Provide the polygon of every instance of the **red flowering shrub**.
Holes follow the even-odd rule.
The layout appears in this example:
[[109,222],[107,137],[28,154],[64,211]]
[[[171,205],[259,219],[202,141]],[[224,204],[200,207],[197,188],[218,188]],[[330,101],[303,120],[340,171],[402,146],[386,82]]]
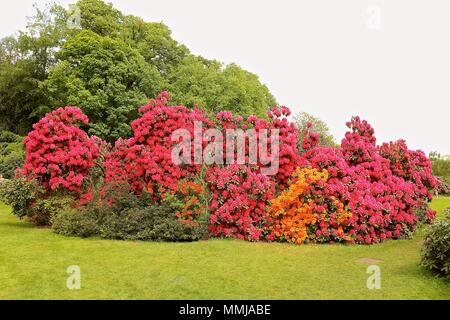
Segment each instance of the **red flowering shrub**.
[[[297,147],[298,131],[294,123],[288,122],[289,108],[276,106],[268,112],[268,120],[251,116],[244,120],[241,116],[234,116],[229,112],[219,112],[213,123],[199,109],[190,110],[183,106],[168,106],[170,97],[166,91],[139,109],[141,117],[132,122],[133,136],[127,140],[119,139],[112,148],[96,137],[90,137],[79,127],[89,121],[77,107],[61,108],[47,115],[37,123],[25,140],[27,156],[21,174],[40,183],[49,195],[56,189],[77,193],[79,205],[88,204],[93,198],[92,188],[86,188],[91,180],[102,181],[104,174],[104,190],[126,186],[126,192],[140,201],[150,200],[173,210],[175,220],[200,232],[208,219],[204,213],[209,210],[209,232],[214,236],[239,238],[254,241],[275,239],[297,243],[310,241],[323,242],[377,243],[389,238],[404,238],[410,235],[420,221],[430,222],[435,216],[426,203],[432,198],[429,189],[436,187],[436,180],[431,173],[431,164],[423,152],[409,150],[403,140],[377,146],[373,128],[366,122],[355,116],[347,125],[350,130],[346,133],[340,148],[318,147],[320,137],[308,128],[305,132],[300,156]],[[233,145],[236,132],[245,133],[239,138],[243,144],[243,149],[230,145],[228,129],[238,129],[233,132]],[[173,159],[173,150],[181,144],[188,154],[178,162]],[[214,153],[215,162],[209,165],[200,159]],[[105,197],[101,202],[110,206],[118,200]],[[218,148],[209,149],[210,142],[222,142]],[[270,175],[266,175],[268,168],[276,170]]]
[[255,172],[248,166],[235,164],[223,167],[213,167],[209,168],[206,174],[206,178],[212,197],[210,208],[210,224],[209,231],[215,236],[221,236],[256,241],[265,239],[269,240],[273,240],[273,236],[268,233],[269,217],[266,211],[266,207],[270,202],[275,191],[275,186],[273,181],[267,176]]
[[83,114],[79,108],[75,107],[64,107],[47,114],[40,121],[33,125],[33,129],[24,140],[26,148],[26,161],[20,173],[30,179],[36,179],[47,191],[62,190],[72,191],[81,194],[84,180],[89,173],[89,171],[94,165],[94,161],[99,156],[99,151],[94,139],[90,138],[79,126],[81,124],[87,125],[88,121],[87,116]]
[[206,192],[202,184],[191,181],[181,180],[175,188],[167,192],[162,195],[162,203],[172,208],[176,211],[175,214],[180,222],[196,227],[204,227],[208,219],[205,217],[207,212],[206,203]]
[[[204,117],[202,112],[196,109],[192,111],[183,106],[168,106],[167,104],[170,98],[167,92],[163,92],[155,99],[150,100],[149,104],[140,108],[141,117],[132,122],[133,137],[127,140],[118,140],[114,150],[106,155],[105,167],[106,171],[106,182],[126,181],[131,184],[133,189],[139,194],[143,189],[150,193],[155,193],[159,192],[158,188],[175,188],[180,179],[191,178],[198,170],[199,166],[190,164],[176,165],[171,158],[171,152],[177,141],[172,141],[172,133],[179,129],[186,129],[194,138],[194,122],[198,121],[204,124],[206,130],[212,123]],[[197,147],[192,141],[192,150]]]

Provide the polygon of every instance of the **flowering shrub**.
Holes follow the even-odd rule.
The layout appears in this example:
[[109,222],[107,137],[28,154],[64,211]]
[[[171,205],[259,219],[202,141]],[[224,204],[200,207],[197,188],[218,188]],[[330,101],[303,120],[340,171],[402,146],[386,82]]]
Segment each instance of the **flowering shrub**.
[[[342,242],[372,244],[386,240],[409,237],[419,222],[432,222],[435,214],[428,206],[431,196],[429,190],[436,187],[437,183],[431,172],[431,164],[423,152],[409,150],[403,140],[377,146],[374,130],[368,122],[354,116],[347,124],[349,129],[339,148],[331,147],[319,147],[320,136],[313,132],[312,125],[307,123],[300,154],[298,148],[298,128],[288,120],[291,111],[285,107],[273,107],[266,118],[233,116],[230,112],[219,112],[213,123],[198,109],[191,110],[183,106],[169,106],[169,93],[164,92],[139,109],[141,116],[130,124],[134,135],[128,140],[118,139],[113,148],[97,137],[89,137],[79,126],[87,124],[88,118],[76,107],[61,108],[47,115],[34,125],[34,130],[25,138],[26,150],[26,163],[19,173],[43,186],[45,199],[59,190],[77,194],[78,206],[92,205],[123,206],[116,214],[126,213],[140,221],[152,210],[126,211],[127,203],[147,201],[171,209],[175,215],[168,220],[172,231],[188,230],[198,238],[207,223],[210,234],[219,237],[231,237],[253,241],[264,240],[280,240],[300,244],[306,242]],[[228,128],[247,133],[242,138],[244,150],[228,145]],[[174,161],[172,152],[182,142],[189,155],[180,162]],[[214,164],[199,163],[195,158],[200,153],[203,158],[214,152]],[[95,181],[102,186],[99,199],[93,199]],[[221,142],[218,150],[207,149],[210,142]],[[109,190],[118,190],[123,196],[109,197]],[[266,169],[276,163],[273,175],[265,175]],[[252,148],[255,139],[266,147]],[[239,155],[244,157],[244,164],[238,161]],[[184,135],[190,137],[185,145]],[[164,220],[169,210],[164,210]],[[121,228],[113,227],[115,233]]]
[[162,195],[162,202],[175,210],[175,214],[180,222],[197,227],[206,224],[205,212],[207,212],[206,201],[206,193],[202,184],[191,181],[181,180],[176,187],[168,191]]
[[273,181],[267,176],[255,172],[248,166],[235,164],[223,167],[213,167],[209,168],[206,174],[206,180],[212,195],[210,210],[210,224],[209,231],[215,236],[219,236],[230,237],[255,241],[266,239],[267,240],[273,240],[273,235],[268,233],[269,217],[266,211],[266,207],[270,202],[275,191],[275,186]]
[[[385,145],[380,148],[377,147],[373,129],[367,122],[355,117],[347,125],[351,130],[347,132],[342,142],[342,148],[335,148],[313,147],[304,152],[301,156],[300,165],[305,166],[311,166],[320,170],[327,170],[329,177],[325,187],[315,191],[317,195],[322,201],[328,214],[321,217],[333,216],[336,209],[331,199],[335,199],[344,205],[345,210],[350,211],[353,215],[341,223],[337,223],[335,219],[323,220],[319,223],[320,229],[317,233],[321,237],[314,237],[315,241],[341,241],[371,244],[383,241],[388,238],[403,238],[411,235],[419,220],[430,221],[434,218],[434,212],[429,209],[425,202],[431,198],[427,188],[433,186],[435,181],[430,173],[431,165],[422,157],[423,153],[408,151],[405,144],[395,145]],[[394,146],[400,148],[408,156],[397,161],[394,157]],[[417,214],[425,209],[425,214]]]
[[[180,179],[191,178],[198,171],[199,165],[176,165],[171,158],[171,151],[176,142],[172,141],[172,133],[179,129],[186,129],[193,137],[194,133],[194,122],[198,121],[207,125],[205,129],[212,124],[205,117],[202,112],[196,109],[192,111],[183,106],[167,106],[170,96],[164,91],[155,99],[150,100],[149,104],[140,108],[141,117],[132,122],[133,137],[127,140],[118,140],[113,151],[106,155],[105,167],[106,182],[127,181],[138,194],[145,190],[151,193],[155,193],[155,200],[159,198],[156,195],[158,187],[175,189]],[[192,141],[192,149],[198,147]]]
[[22,174],[29,179],[35,179],[48,191],[54,191],[59,189],[72,191],[78,194],[82,193],[83,182],[89,171],[94,165],[95,160],[99,154],[99,150],[93,139],[89,137],[79,126],[81,124],[87,125],[88,121],[87,116],[83,114],[79,108],[73,107],[64,107],[47,114],[40,121],[33,125],[33,129],[24,140],[26,148],[26,156],[25,163],[21,171]]
[[272,227],[275,236],[279,239],[298,244],[303,243],[308,236],[308,226],[317,222],[317,213],[313,210],[314,198],[310,191],[313,185],[324,185],[328,178],[328,174],[326,170],[320,171],[310,168],[298,168],[293,175],[294,182],[276,198],[271,201],[271,205],[269,211],[274,220]]

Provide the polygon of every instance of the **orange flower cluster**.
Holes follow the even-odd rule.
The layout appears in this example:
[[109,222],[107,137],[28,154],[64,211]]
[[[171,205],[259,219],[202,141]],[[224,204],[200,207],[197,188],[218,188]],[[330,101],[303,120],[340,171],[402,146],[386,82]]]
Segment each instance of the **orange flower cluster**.
[[302,244],[308,236],[308,226],[316,223],[320,214],[313,212],[313,205],[314,201],[310,192],[311,186],[317,184],[321,185],[325,184],[328,179],[328,173],[326,170],[320,171],[311,167],[297,168],[293,175],[294,181],[287,190],[283,191],[279,196],[271,201],[271,205],[269,209],[269,213],[274,221],[272,228],[274,235],[281,240],[285,240],[292,243]]

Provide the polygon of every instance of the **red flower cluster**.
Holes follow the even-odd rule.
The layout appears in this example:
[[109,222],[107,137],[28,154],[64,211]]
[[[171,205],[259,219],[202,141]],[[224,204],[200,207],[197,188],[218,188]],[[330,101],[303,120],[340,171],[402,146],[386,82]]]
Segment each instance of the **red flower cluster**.
[[[196,109],[192,111],[183,106],[168,106],[167,104],[170,99],[168,92],[162,92],[156,100],[152,99],[149,104],[140,108],[141,117],[132,122],[133,137],[127,140],[118,140],[113,151],[106,155],[105,167],[106,171],[106,182],[127,181],[138,194],[144,190],[151,193],[157,192],[159,187],[168,188],[175,188],[179,180],[192,177],[198,170],[198,165],[176,165],[171,158],[172,148],[176,142],[172,142],[172,133],[178,129],[186,129],[194,138],[194,121],[201,121],[205,127],[211,126],[211,122],[205,118],[202,112]],[[192,140],[192,150],[202,146],[195,146]]]
[[26,147],[26,161],[20,173],[29,178],[38,180],[43,187],[50,192],[59,189],[73,191],[79,194],[82,190],[84,179],[88,174],[99,154],[97,144],[94,139],[89,138],[85,132],[79,128],[78,124],[87,124],[89,119],[85,116],[78,107],[64,107],[47,114],[40,121],[33,125],[33,129],[24,140]]

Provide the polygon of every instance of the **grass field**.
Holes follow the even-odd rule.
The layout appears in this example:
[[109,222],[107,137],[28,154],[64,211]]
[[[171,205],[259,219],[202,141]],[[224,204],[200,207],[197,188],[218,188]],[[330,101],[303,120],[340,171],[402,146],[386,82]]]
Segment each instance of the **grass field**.
[[[378,245],[368,246],[333,245],[311,245],[297,246],[285,244],[253,243],[231,240],[214,240],[191,243],[147,243],[68,238],[54,234],[48,229],[37,228],[9,214],[9,208],[0,203],[0,299],[450,299],[450,282],[436,278],[419,266],[421,244],[424,228],[420,229],[412,240],[390,241]],[[369,290],[366,285],[368,264],[356,261],[363,258],[379,260],[378,264],[381,269],[381,290]],[[71,265],[78,265],[81,270],[81,290],[68,290],[66,286],[67,268]],[[438,198],[433,203],[433,207],[440,210],[450,205],[450,198]]]

